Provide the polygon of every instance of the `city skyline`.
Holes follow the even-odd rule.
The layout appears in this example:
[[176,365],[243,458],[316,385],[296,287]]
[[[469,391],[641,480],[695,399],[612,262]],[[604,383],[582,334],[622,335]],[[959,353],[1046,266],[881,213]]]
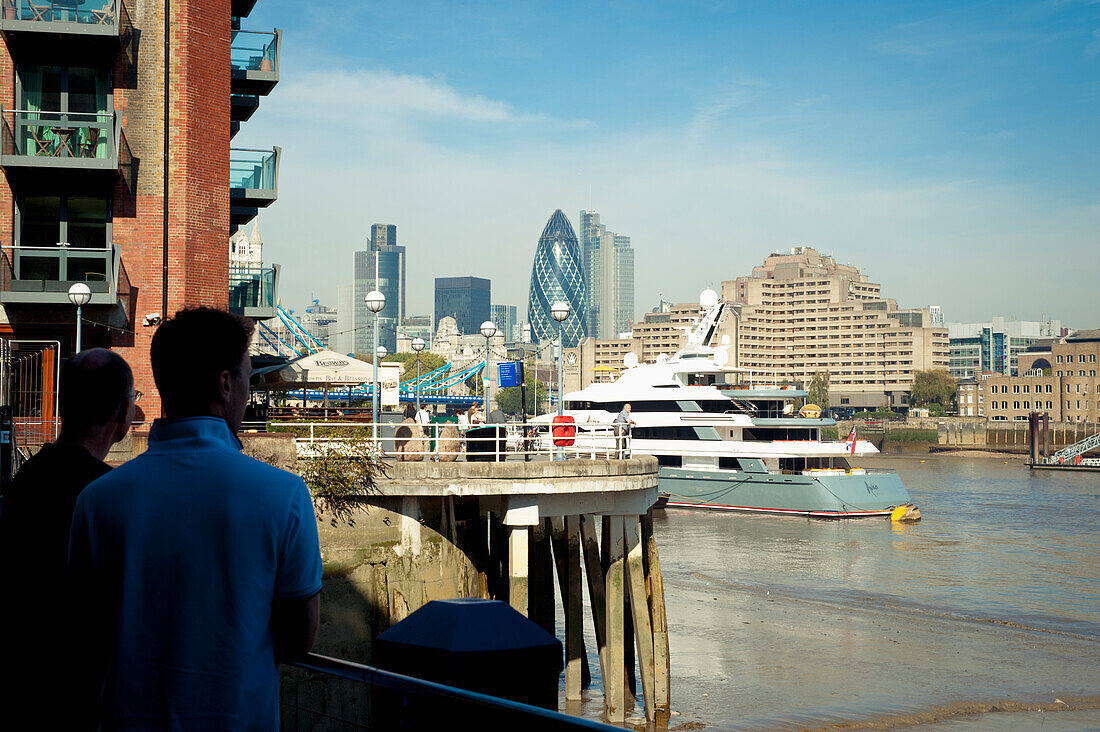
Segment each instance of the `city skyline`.
[[[320,19],[303,20],[289,2],[258,6],[255,23],[281,26],[288,33],[280,94],[265,102],[265,115],[241,130],[240,145],[294,139],[284,155],[279,206],[261,216],[272,257],[286,264],[282,299],[299,307],[313,296],[334,299],[333,273],[362,236],[361,219],[394,221],[417,246],[408,312],[429,312],[432,277],[448,274],[450,258],[464,257],[467,270],[492,280],[500,301],[523,303],[530,232],[545,222],[545,211],[595,208],[631,235],[636,252],[638,311],[655,300],[688,301],[707,285],[745,273],[766,253],[804,244],[856,263],[909,306],[942,305],[948,319],[975,323],[1003,313],[1034,321],[1051,316],[1083,328],[1097,321],[1096,307],[1078,294],[1100,275],[1096,259],[1084,257],[1100,229],[1095,140],[1098,101],[1086,90],[1100,60],[1096,5],[1012,3],[965,8],[933,3],[879,7],[848,3],[827,8],[745,8],[601,7],[577,34],[555,33],[563,47],[547,45],[545,29],[570,24],[570,6],[534,5],[521,13],[472,5],[457,13],[434,14],[415,3],[406,8],[342,6],[340,27]],[[599,26],[625,28],[598,52],[607,65],[581,75],[580,49]],[[359,27],[372,27],[387,39],[382,45],[357,43]],[[316,109],[327,109],[329,135],[314,135]],[[601,104],[580,106],[578,91],[592,91]],[[371,141],[353,149],[332,142],[351,138]]]

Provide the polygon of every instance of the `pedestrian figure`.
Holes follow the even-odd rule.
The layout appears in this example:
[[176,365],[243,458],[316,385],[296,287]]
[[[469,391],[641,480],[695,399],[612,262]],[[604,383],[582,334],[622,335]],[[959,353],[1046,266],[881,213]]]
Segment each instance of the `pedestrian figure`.
[[[59,387],[61,430],[57,441],[46,444],[24,464],[5,493],[0,511],[0,595],[6,599],[0,603],[0,729],[35,729],[45,725],[44,710],[49,709],[51,722],[60,728],[77,728],[91,723],[62,716],[69,710],[80,715],[79,703],[86,702],[69,687],[71,705],[57,708],[55,687],[43,681],[56,673],[57,658],[68,658],[70,673],[79,680],[74,650],[81,639],[71,636],[72,618],[83,610],[70,604],[66,591],[67,554],[72,515],[78,496],[87,485],[111,469],[104,461],[111,446],[128,434],[140,392],[134,391],[131,367],[117,353],[97,348],[79,352],[62,370]],[[14,601],[17,597],[33,603],[33,612],[24,604]]]
[[322,569],[314,508],[301,478],[243,455],[237,434],[249,395],[251,323],[234,315],[209,308],[184,309],[158,327],[151,344],[151,365],[166,417],[152,424],[147,452],[89,485],[77,500],[70,540],[70,584],[82,605],[73,622],[101,643],[97,649],[103,673],[101,701],[102,729],[273,730],[279,729],[278,660],[301,657],[311,648],[318,625]]
[[617,450],[620,457],[625,457],[626,453],[627,439],[631,430],[635,423],[630,417],[631,411],[631,403],[625,403],[623,407],[614,420],[614,427],[616,436]]

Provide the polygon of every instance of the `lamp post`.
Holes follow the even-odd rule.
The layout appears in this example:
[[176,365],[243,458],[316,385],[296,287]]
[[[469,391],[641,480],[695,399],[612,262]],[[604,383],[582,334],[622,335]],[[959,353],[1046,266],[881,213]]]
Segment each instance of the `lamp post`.
[[569,305],[562,301],[556,301],[552,304],[550,312],[551,316],[557,323],[557,333],[558,337],[557,350],[558,394],[557,415],[563,415],[563,379],[562,362],[563,352],[562,329],[562,322],[570,317],[571,311]]
[[416,388],[415,399],[416,397],[416,407],[418,415],[420,410],[420,354],[424,349],[426,345],[424,339],[420,337],[415,337],[411,343],[411,347],[416,356],[417,375],[415,384]]
[[81,349],[82,323],[82,307],[90,301],[91,295],[90,288],[85,284],[81,282],[77,282],[70,287],[68,291],[68,297],[71,303],[76,306],[76,332],[75,353],[79,353]]
[[491,321],[484,321],[480,327],[480,333],[485,337],[486,341],[485,374],[483,383],[484,385],[484,404],[486,420],[489,412],[489,396],[491,380],[490,361],[491,350],[490,339],[498,333],[497,326]]
[[[377,290],[373,290],[365,296],[365,303],[368,309],[374,313],[373,334],[373,342],[377,347],[379,338],[379,318],[378,313],[385,307],[386,301],[385,295]],[[372,414],[372,421],[375,426],[372,430],[377,437],[377,426],[379,419],[379,397],[378,364],[379,358],[376,354],[373,365]]]

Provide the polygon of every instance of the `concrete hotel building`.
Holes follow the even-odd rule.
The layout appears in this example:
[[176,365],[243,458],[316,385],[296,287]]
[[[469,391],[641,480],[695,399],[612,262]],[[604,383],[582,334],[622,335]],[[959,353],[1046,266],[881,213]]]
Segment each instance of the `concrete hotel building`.
[[874,409],[887,403],[894,407],[906,407],[914,370],[947,369],[949,352],[947,328],[932,326],[928,309],[899,309],[895,300],[883,298],[880,284],[873,283],[853,265],[843,265],[809,247],[796,247],[786,254],[772,253],[748,276],[722,283],[722,299],[742,305],[738,342],[738,366],[774,375],[778,380],[806,383],[819,371],[830,372],[830,406]]
[[[15,353],[27,339],[58,341],[51,356],[39,348],[40,383],[52,384],[59,361],[72,355],[75,344],[75,312],[66,295],[70,285],[82,281],[92,292],[83,313],[82,347],[105,346],[118,350],[134,367],[137,388],[145,394],[138,420],[158,417],[160,409],[147,355],[153,328],[141,327],[146,314],[168,315],[183,306],[228,307],[230,286],[226,236],[276,199],[279,150],[230,150],[230,139],[278,80],[279,31],[258,34],[239,29],[256,0],[177,0],[166,9],[164,0],[77,0],[67,3],[5,0],[1,17],[0,96],[2,131],[0,202],[0,324]],[[54,400],[47,385],[15,407],[17,416],[50,419]]]

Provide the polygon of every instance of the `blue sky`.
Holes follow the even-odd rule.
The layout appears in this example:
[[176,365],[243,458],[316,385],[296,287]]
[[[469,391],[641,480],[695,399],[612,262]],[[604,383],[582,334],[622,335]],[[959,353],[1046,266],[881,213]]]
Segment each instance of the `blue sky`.
[[771,251],[809,244],[858,266],[904,307],[941,303],[949,320],[1052,316],[1076,327],[1100,327],[1100,165],[1100,1],[940,3],[936,2],[610,2],[604,3],[302,2],[259,0],[244,29],[285,31],[280,83],[234,140],[235,147],[283,147],[279,202],[259,217],[268,260],[283,264],[282,304],[300,309],[312,295],[335,305],[336,286],[350,281],[351,252],[363,245],[371,223],[397,223],[399,242],[408,246],[409,312],[431,312],[433,277],[471,274],[492,278],[494,301],[525,306],[535,241],[553,210],[561,207],[573,221],[590,202],[611,229],[631,235],[636,253],[636,296],[639,313],[664,299],[692,301],[701,289],[747,273]]

